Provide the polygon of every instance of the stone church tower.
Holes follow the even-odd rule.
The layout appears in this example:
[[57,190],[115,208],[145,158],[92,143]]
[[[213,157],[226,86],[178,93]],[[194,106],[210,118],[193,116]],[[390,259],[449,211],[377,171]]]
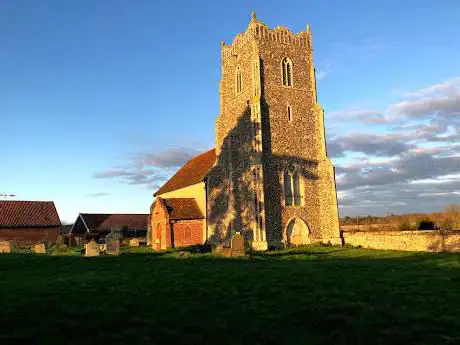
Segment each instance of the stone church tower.
[[226,243],[236,231],[243,233],[256,251],[288,244],[303,244],[322,241],[340,244],[334,168],[327,156],[323,110],[317,102],[314,64],[312,54],[312,40],[309,25],[305,31],[295,34],[285,27],[279,26],[271,30],[253,14],[245,32],[236,36],[231,45],[221,44],[222,78],[220,82],[220,112],[216,122],[216,162],[206,179],[207,197],[207,239],[212,243]]

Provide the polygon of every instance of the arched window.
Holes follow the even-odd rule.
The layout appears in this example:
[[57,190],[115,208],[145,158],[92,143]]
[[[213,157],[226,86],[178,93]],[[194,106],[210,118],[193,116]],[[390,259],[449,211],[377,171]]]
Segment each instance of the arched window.
[[236,92],[237,94],[241,92],[242,90],[242,78],[241,71],[239,67],[237,67],[236,74]]
[[291,206],[293,203],[292,187],[292,183],[291,174],[286,170],[284,174],[284,187],[285,205],[287,206]]
[[284,194],[285,206],[299,206],[303,205],[303,183],[301,175],[298,171],[290,172],[286,170],[283,175],[284,183]]
[[291,60],[289,58],[285,57],[282,61],[282,81],[284,86],[292,86],[293,84],[292,79],[293,81],[292,70],[293,72],[292,64]]
[[299,206],[300,206],[301,202],[300,181],[300,177],[298,172],[296,171],[293,175],[293,181],[294,201],[294,205]]

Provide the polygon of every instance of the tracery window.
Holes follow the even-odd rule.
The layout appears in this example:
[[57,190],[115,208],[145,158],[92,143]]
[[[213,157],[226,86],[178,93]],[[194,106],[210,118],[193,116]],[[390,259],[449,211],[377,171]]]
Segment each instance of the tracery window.
[[284,202],[285,206],[299,206],[303,205],[304,187],[302,177],[300,173],[296,170],[292,172],[286,170],[283,175],[284,195]]

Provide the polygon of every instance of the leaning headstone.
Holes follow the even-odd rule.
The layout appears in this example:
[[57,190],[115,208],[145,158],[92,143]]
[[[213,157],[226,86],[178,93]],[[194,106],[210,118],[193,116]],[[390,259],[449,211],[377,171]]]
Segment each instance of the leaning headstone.
[[11,253],[11,243],[8,241],[0,241],[0,253]]
[[129,245],[131,247],[139,247],[140,245],[139,240],[136,238],[132,238],[131,240],[130,238]]
[[39,254],[45,254],[46,252],[45,244],[43,243],[39,243],[41,244],[37,244],[33,246],[33,249],[34,253]]
[[118,255],[119,253],[120,241],[112,236],[111,235],[107,235],[109,236],[106,236],[106,253],[109,255]]
[[85,244],[85,256],[90,257],[95,256],[99,256],[99,244],[97,243],[93,240],[92,239],[89,243]]
[[245,254],[245,249],[244,236],[237,232],[233,237],[231,241],[231,256],[244,256]]

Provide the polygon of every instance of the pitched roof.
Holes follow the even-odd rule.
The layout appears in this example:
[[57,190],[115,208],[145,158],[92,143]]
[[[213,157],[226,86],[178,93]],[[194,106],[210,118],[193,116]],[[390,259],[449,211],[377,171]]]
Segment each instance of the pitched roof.
[[63,224],[62,226],[61,224],[60,233],[63,234],[69,234],[73,226],[73,224]]
[[205,219],[197,204],[196,200],[193,198],[172,198],[170,199],[159,199],[164,202],[168,211],[170,220],[178,220],[201,219]]
[[0,228],[27,227],[43,227],[60,226],[61,223],[53,201],[15,201],[8,201],[0,201]]
[[141,230],[142,229],[147,229],[148,218],[149,214],[96,214],[80,213],[79,217],[80,216],[83,220],[86,226],[92,231],[107,231],[117,227],[126,227],[129,229]]
[[206,176],[214,165],[216,159],[215,148],[194,157],[190,160],[156,192],[153,194],[156,196],[195,184],[203,181]]

